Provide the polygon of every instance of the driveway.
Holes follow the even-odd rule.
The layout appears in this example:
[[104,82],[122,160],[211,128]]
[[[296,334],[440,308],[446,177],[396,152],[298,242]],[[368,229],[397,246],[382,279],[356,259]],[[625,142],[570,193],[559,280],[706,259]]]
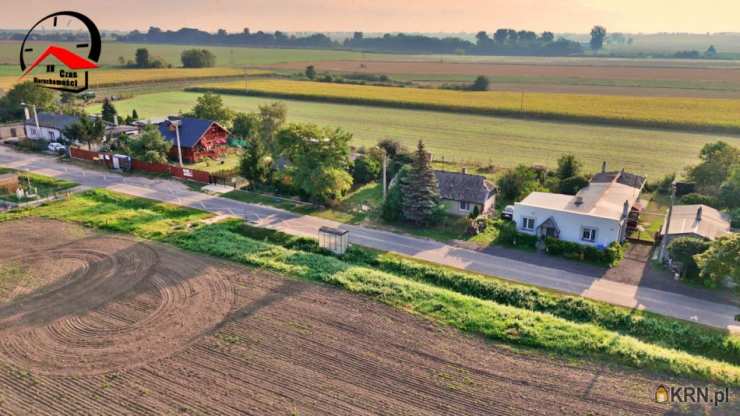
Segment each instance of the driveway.
[[419,259],[523,283],[539,286],[631,308],[646,309],[660,314],[704,324],[740,333],[740,323],[733,318],[740,313],[740,306],[711,301],[650,287],[637,286],[603,278],[592,266],[574,266],[553,258],[547,261],[526,253],[494,252],[487,253],[448,245],[436,241],[341,223],[310,216],[302,216],[272,207],[245,203],[189,190],[185,185],[175,180],[152,179],[135,176],[124,176],[104,171],[87,169],[42,155],[17,152],[5,146],[0,146],[0,165],[76,181],[84,186],[108,189],[128,194],[200,209],[216,213],[235,215],[249,220],[259,226],[278,230],[294,235],[316,237],[320,226],[338,227],[349,230],[351,243],[376,249],[394,252]]

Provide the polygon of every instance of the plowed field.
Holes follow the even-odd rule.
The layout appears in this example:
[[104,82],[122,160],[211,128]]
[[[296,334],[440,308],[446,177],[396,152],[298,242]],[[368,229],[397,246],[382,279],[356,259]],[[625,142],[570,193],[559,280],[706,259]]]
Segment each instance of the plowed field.
[[[367,299],[324,286],[302,282],[161,246],[115,235],[96,234],[76,226],[48,220],[30,219],[0,223],[0,414],[21,415],[95,414],[342,415],[418,415],[661,414],[670,409],[650,400],[657,384],[668,381],[648,374],[549,358],[537,353],[518,352],[468,336]],[[736,410],[726,406],[719,413]]]

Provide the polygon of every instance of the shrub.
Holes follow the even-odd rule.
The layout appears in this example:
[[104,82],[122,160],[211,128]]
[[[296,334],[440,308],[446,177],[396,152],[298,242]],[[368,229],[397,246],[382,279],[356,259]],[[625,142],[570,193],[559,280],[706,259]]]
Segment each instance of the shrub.
[[702,253],[709,248],[709,243],[699,238],[687,237],[680,237],[671,241],[667,248],[672,260],[678,262],[682,265],[682,275],[691,280],[697,280],[699,276],[699,269],[694,259],[694,256]]
[[355,160],[352,172],[353,181],[355,185],[365,184],[377,179],[380,173],[381,166],[376,159],[364,155],[359,157]]
[[559,189],[560,193],[571,195],[575,195],[579,190],[589,185],[589,181],[586,177],[582,176],[574,176],[566,178],[560,181],[559,185]]
[[624,249],[621,244],[614,242],[604,249],[600,249],[593,246],[585,245],[580,244],[548,237],[545,241],[546,252],[550,255],[562,256],[569,259],[584,261],[601,264],[611,267],[615,266],[623,259]]
[[685,205],[689,205],[700,204],[716,207],[718,202],[716,198],[711,196],[697,193],[690,193],[685,195],[680,198],[680,203]]
[[535,249],[538,240],[537,236],[518,232],[516,228],[516,224],[514,222],[498,220],[494,224],[499,230],[498,238],[496,242],[500,244]]

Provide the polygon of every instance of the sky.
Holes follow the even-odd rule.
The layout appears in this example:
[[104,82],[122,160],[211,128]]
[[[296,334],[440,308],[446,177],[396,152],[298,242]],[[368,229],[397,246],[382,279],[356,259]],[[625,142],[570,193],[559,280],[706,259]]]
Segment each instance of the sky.
[[611,32],[647,33],[664,32],[740,32],[740,0],[711,0],[704,2],[696,0],[158,0],[64,0],[0,0],[0,28],[22,29],[30,26],[45,15],[64,9],[79,11],[89,15],[102,30],[144,30],[153,25],[167,30],[190,26],[213,32],[221,27],[232,33],[248,27],[253,31],[290,31],[439,32],[476,32],[480,30],[492,31],[501,27],[563,33],[587,33],[594,24],[604,25]]

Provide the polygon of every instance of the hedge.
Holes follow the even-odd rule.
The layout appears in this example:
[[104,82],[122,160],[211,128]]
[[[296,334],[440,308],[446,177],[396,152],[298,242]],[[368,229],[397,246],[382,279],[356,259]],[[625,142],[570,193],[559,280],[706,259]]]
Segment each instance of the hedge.
[[545,238],[545,246],[547,254],[552,255],[562,256],[569,259],[592,262],[612,267],[616,266],[624,258],[624,249],[620,243],[612,242],[608,247],[601,249],[591,246],[561,240],[550,237]]

